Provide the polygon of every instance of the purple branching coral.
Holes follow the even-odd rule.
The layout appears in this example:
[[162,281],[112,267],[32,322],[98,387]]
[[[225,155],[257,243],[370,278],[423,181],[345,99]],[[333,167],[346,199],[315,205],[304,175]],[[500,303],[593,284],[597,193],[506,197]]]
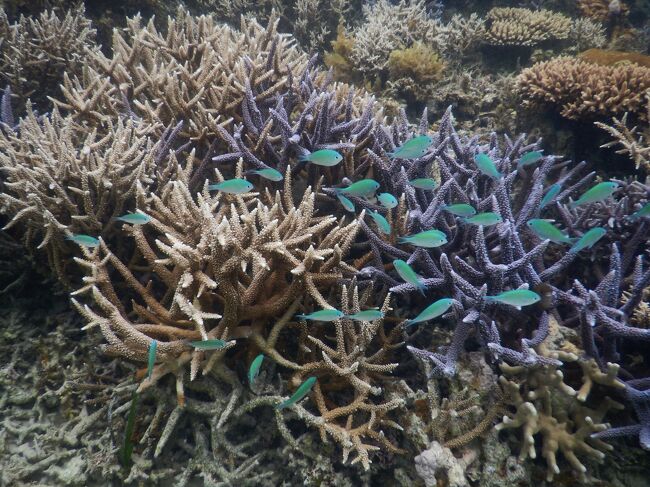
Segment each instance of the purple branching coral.
[[[285,174],[288,167],[300,180],[317,188],[324,205],[337,205],[335,188],[369,176],[379,181],[382,192],[401,196],[398,208],[389,211],[374,200],[349,196],[358,212],[376,211],[387,217],[393,231],[388,235],[375,231],[370,223],[360,219],[362,241],[352,247],[365,265],[358,273],[359,283],[403,296],[414,310],[420,307],[414,295],[415,287],[404,282],[384,264],[403,258],[419,273],[428,298],[449,297],[456,303],[442,319],[453,319],[456,324],[449,344],[434,351],[409,345],[410,353],[433,363],[433,375],[454,376],[458,360],[470,341],[479,345],[492,361],[527,367],[563,365],[557,358],[541,356],[534,349],[547,338],[549,315],[563,326],[578,330],[586,359],[594,358],[603,372],[609,362],[618,362],[620,339],[650,340],[650,330],[629,326],[628,319],[650,282],[650,274],[640,254],[648,240],[650,226],[646,220],[635,221],[629,216],[649,200],[650,188],[640,182],[617,181],[620,187],[613,199],[572,208],[568,204],[596,182],[596,173],[586,171],[587,162],[573,163],[548,154],[534,166],[517,166],[521,155],[539,148],[540,142],[528,143],[525,135],[514,139],[493,134],[487,142],[457,134],[449,109],[432,135],[428,129],[426,110],[415,130],[402,111],[389,125],[377,110],[373,98],[331,87],[331,76],[317,71],[313,59],[286,91],[259,103],[252,88],[246,85],[241,124],[218,131],[227,151],[207,161],[199,172],[206,175],[209,164],[229,165],[242,158],[247,167],[258,169],[273,167]],[[606,227],[607,235],[592,249],[568,253],[568,247],[540,239],[525,223],[532,218],[554,218],[570,237],[578,238],[594,227]],[[497,212],[503,223],[485,227],[468,224],[443,209],[443,204],[468,203],[479,212]],[[391,159],[387,154],[414,135],[428,133],[434,140],[428,152],[417,160]],[[322,171],[295,161],[297,155],[324,148],[338,149],[345,156],[341,165]],[[448,243],[432,250],[397,244],[397,237],[435,228],[446,233]],[[513,289],[533,289],[543,298],[538,305],[519,309],[484,298]],[[503,176],[497,179],[481,174],[474,161],[475,154],[487,153]],[[415,189],[408,180],[432,176],[440,182],[435,191]],[[540,209],[542,199],[552,184],[562,187],[552,203]],[[624,283],[632,282],[629,300],[621,301]],[[633,375],[621,367],[620,376],[632,380]]]

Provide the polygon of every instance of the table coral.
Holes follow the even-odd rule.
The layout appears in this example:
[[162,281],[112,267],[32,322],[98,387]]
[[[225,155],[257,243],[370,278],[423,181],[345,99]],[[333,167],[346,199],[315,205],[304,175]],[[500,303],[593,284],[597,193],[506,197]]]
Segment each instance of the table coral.
[[587,120],[618,115],[628,112],[636,114],[642,118],[645,114],[645,92],[650,89],[650,69],[634,64],[626,64],[614,66],[601,66],[571,57],[559,57],[552,60],[539,63],[522,71],[517,80],[517,87],[526,107],[547,106],[555,108],[563,117],[575,120]]
[[571,28],[571,20],[561,14],[541,9],[537,11],[521,8],[505,8],[499,7],[489,10],[486,19],[486,39],[489,44],[500,45],[533,46],[545,41],[555,39],[567,39]]

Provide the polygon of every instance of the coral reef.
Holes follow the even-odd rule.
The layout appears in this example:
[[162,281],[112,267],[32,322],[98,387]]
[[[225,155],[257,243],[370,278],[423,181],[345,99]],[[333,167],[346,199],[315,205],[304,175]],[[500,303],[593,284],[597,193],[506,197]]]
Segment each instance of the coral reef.
[[650,87],[650,69],[634,64],[627,64],[612,66],[602,66],[571,57],[559,57],[549,61],[539,63],[522,71],[517,80],[517,87],[526,107],[546,106],[555,108],[563,117],[575,120],[600,118],[621,115],[627,112],[643,117],[645,113],[645,94]]
[[486,19],[486,39],[489,44],[500,45],[533,46],[545,41],[555,39],[567,39],[571,28],[571,19],[561,14],[544,10],[535,11],[521,8],[492,8],[488,13]]
[[605,66],[617,66],[628,64],[635,64],[643,67],[650,68],[650,56],[635,52],[627,52],[610,50],[598,49],[593,48],[580,53],[579,58],[590,63]]
[[[331,33],[317,1],[294,2],[290,10],[259,9],[267,28],[243,15],[239,31],[208,15],[195,17],[180,8],[164,30],[136,15],[114,34],[111,48],[101,52],[79,10],[44,22],[69,22],[80,35],[75,44],[85,57],[75,71],[54,62],[62,87],[49,98],[16,103],[11,94],[25,88],[11,80],[0,101],[0,212],[6,220],[0,258],[27,248],[27,261],[49,269],[70,294],[89,337],[83,343],[84,356],[104,352],[97,366],[84,375],[73,351],[57,362],[72,367],[60,372],[42,397],[2,391],[0,405],[10,404],[0,447],[11,452],[3,480],[23,482],[43,474],[46,481],[90,483],[100,475],[125,484],[151,483],[247,485],[291,483],[353,485],[358,478],[369,484],[517,485],[536,481],[535,464],[516,461],[544,456],[547,482],[594,482],[587,469],[613,448],[602,440],[632,435],[648,448],[648,372],[629,353],[650,339],[646,317],[650,273],[646,259],[650,220],[632,215],[649,202],[650,186],[633,178],[606,180],[616,191],[588,204],[578,198],[601,179],[586,162],[577,163],[549,153],[536,138],[493,133],[497,118],[512,119],[511,76],[490,67],[477,48],[482,43],[540,48],[539,57],[558,39],[588,47],[602,43],[602,33],[593,22],[571,23],[566,17],[544,10],[493,8],[486,18],[448,14],[443,22],[423,0],[382,1],[364,7],[365,23],[356,26],[342,22],[352,3],[336,2],[338,33],[325,71],[277,27],[293,17],[304,45],[322,45]],[[646,166],[642,127],[627,129],[628,117],[642,122],[647,111],[648,67],[628,63],[605,66],[563,56],[523,71],[516,84],[528,107],[546,103],[573,120],[617,116],[607,130],[639,166]],[[452,102],[474,125],[455,124],[450,106],[432,127],[428,109],[413,126],[404,111],[362,89],[333,80],[346,76],[382,93],[429,105],[436,113]],[[20,369],[34,382],[48,357],[34,357],[34,343],[21,343],[0,371],[0,380],[8,384]],[[45,409],[64,400],[69,418],[59,436],[46,434]],[[134,428],[132,461],[111,462],[127,423]],[[442,298],[449,304],[434,323],[415,322],[419,310]],[[446,235],[434,244],[412,246],[407,236],[434,229]],[[536,231],[533,222],[552,219],[562,228],[560,241]],[[493,218],[492,223],[456,216],[448,206],[456,203]],[[51,457],[19,445],[26,438],[58,445]],[[0,265],[14,292],[25,282],[22,271]],[[511,292],[536,296],[535,303],[507,304],[498,295]],[[353,193],[351,185],[365,181],[393,196]],[[250,3],[207,2],[238,16]],[[427,142],[419,156],[407,157],[403,145]],[[85,458],[70,460],[63,444],[83,450]],[[338,152],[334,165],[314,158],[319,154]],[[587,246],[581,244],[595,229],[603,239]],[[59,339],[56,333],[43,337],[43,348]],[[139,212],[140,221],[124,219],[124,213]],[[29,29],[26,20],[6,29]],[[41,333],[31,330],[19,342]]]

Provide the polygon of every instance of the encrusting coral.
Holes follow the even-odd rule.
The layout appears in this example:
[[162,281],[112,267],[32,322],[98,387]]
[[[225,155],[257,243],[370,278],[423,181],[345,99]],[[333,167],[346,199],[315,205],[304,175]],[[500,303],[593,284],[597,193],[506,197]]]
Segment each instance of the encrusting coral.
[[586,120],[621,115],[627,112],[645,117],[645,94],[650,88],[650,68],[644,67],[634,64],[625,64],[613,66],[602,66],[571,57],[559,57],[548,61],[539,63],[522,71],[517,79],[517,87],[525,105],[530,107],[547,106],[555,108],[563,117],[575,120]]
[[605,21],[626,16],[629,12],[629,8],[626,3],[618,0],[577,0],[577,5],[582,14],[587,17],[600,21]]
[[537,11],[521,8],[503,8],[499,7],[489,10],[486,19],[486,39],[488,43],[498,45],[534,46],[544,41],[555,39],[567,39],[571,28],[571,20],[564,15],[542,9]]

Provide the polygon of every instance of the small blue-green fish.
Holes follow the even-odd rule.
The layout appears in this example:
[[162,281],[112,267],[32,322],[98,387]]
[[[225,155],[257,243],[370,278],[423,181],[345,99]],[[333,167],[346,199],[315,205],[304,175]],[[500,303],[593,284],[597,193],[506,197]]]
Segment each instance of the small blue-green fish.
[[501,177],[501,174],[496,167],[495,163],[492,160],[487,154],[483,153],[479,153],[474,156],[474,160],[479,170],[484,174],[493,178],[497,179]]
[[629,217],[632,219],[641,218],[650,216],[650,202],[648,202],[640,209],[634,213]]
[[421,135],[412,138],[396,149],[392,152],[389,152],[388,155],[390,158],[411,159],[422,157],[428,150],[433,141],[431,137],[427,135]]
[[115,218],[116,219],[132,225],[142,225],[147,223],[151,221],[151,217],[143,213],[129,213]]
[[318,165],[328,167],[334,166],[338,164],[343,158],[341,154],[335,150],[331,149],[322,149],[311,153],[299,155],[299,161],[304,161],[312,163]]
[[418,189],[427,190],[434,190],[437,185],[436,181],[431,178],[419,178],[408,181],[410,185]]
[[386,234],[391,234],[391,227],[389,223],[384,216],[377,212],[369,209],[368,214],[372,217],[380,231]]
[[346,315],[346,319],[347,318],[358,321],[374,321],[380,319],[384,317],[384,313],[380,310],[376,309],[365,310],[354,314]]
[[542,239],[547,239],[555,243],[572,243],[573,239],[567,235],[547,220],[543,219],[532,219],[527,222],[527,226],[537,235]]
[[206,340],[190,341],[189,344],[196,349],[201,351],[216,350],[220,349],[226,346],[228,342],[218,339],[210,339]]
[[442,209],[460,217],[470,217],[476,214],[476,210],[471,205],[463,203],[458,203],[456,204],[448,205],[444,205],[441,207]]
[[447,312],[453,303],[453,299],[449,298],[443,298],[436,301],[430,305],[426,308],[414,318],[406,321],[405,323],[405,327],[418,323],[431,320],[440,316]]
[[520,158],[518,162],[518,166],[521,167],[527,166],[535,163],[542,159],[543,155],[540,151],[532,151],[525,154]]
[[551,185],[546,193],[543,197],[540,203],[540,209],[542,209],[552,202],[561,190],[561,184],[557,183]]
[[497,301],[501,303],[513,306],[519,309],[523,306],[531,305],[537,303],[542,298],[536,292],[525,289],[517,289],[503,292],[495,296],[485,296],[485,301]]
[[208,186],[208,190],[213,191],[217,190],[225,193],[232,194],[241,194],[250,192],[254,188],[253,184],[246,180],[238,178],[227,180],[216,184],[212,184]]
[[248,373],[249,384],[252,384],[258,376],[262,363],[264,359],[264,354],[259,354],[253,361],[250,366]]
[[377,197],[378,200],[385,208],[390,209],[397,207],[398,203],[398,201],[396,197],[389,193],[380,193]]
[[351,184],[345,188],[336,188],[337,193],[343,193],[349,195],[360,197],[370,197],[374,195],[376,191],[380,186],[378,182],[372,179],[364,179]]
[[356,210],[353,202],[345,196],[343,194],[337,193],[336,195],[341,204],[347,212],[355,212]]
[[426,291],[426,286],[420,281],[418,276],[408,263],[401,259],[397,259],[393,261],[394,267],[401,278],[406,282],[414,286],[424,295]]
[[398,238],[398,243],[408,243],[417,247],[434,248],[441,246],[447,243],[447,236],[441,231],[433,229],[415,234]]
[[345,316],[344,313],[336,309],[324,309],[306,315],[300,314],[296,315],[296,317],[302,319],[307,320],[328,322],[335,321]]
[[608,231],[604,228],[600,227],[596,227],[589,230],[570,248],[569,252],[574,253],[578,252],[586,248],[590,248],[598,242]]
[[302,383],[291,397],[283,402],[274,407],[279,410],[291,406],[296,403],[302,399],[308,394],[315,383],[317,379],[313,376],[311,376]]
[[604,200],[612,195],[618,187],[617,183],[608,181],[599,183],[594,186],[581,195],[579,199],[573,202],[569,206],[572,208],[582,205]]
[[265,168],[267,169],[255,170],[250,170],[246,172],[247,176],[249,174],[257,175],[265,179],[272,181],[278,182],[283,180],[284,178],[283,174],[275,169],[271,168]]
[[71,236],[66,237],[66,240],[69,240],[80,245],[92,248],[99,246],[100,242],[97,238],[88,235],[82,234],[74,234]]
[[152,376],[153,368],[155,363],[157,346],[158,343],[155,339],[150,342],[148,353],[148,355],[147,380]]
[[465,222],[469,224],[487,226],[497,224],[502,222],[502,217],[498,214],[494,212],[483,212],[471,217],[463,219]]

